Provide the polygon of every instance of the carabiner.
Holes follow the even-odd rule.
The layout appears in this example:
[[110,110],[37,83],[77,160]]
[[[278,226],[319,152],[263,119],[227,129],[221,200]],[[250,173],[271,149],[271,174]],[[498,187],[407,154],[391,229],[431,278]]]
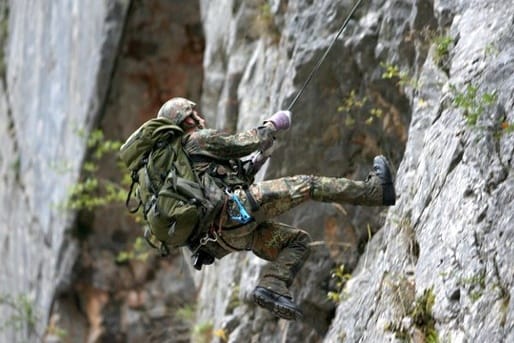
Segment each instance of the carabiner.
[[211,238],[209,235],[209,233],[206,233],[206,235],[200,239],[200,246],[204,246],[205,245],[209,242],[216,242],[218,238],[218,236],[216,232],[214,230],[213,233],[214,238]]
[[244,206],[237,196],[233,193],[232,193],[227,189],[226,188],[225,193],[231,198],[229,199],[233,201],[236,203],[239,213],[239,215],[234,215],[229,213],[231,219],[238,222],[242,224],[244,224],[248,223],[253,220],[253,219]]

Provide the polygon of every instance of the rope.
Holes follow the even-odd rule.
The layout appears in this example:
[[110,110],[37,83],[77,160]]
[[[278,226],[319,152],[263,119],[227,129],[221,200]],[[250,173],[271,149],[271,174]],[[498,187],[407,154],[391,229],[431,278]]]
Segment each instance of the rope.
[[313,76],[317,71],[326,58],[329,52],[332,48],[338,38],[344,30],[349,22],[354,13],[362,1],[363,0],[358,0],[355,4],[346,18],[343,24],[331,43],[323,55],[318,61],[314,68],[311,71],[308,77],[299,91],[286,110],[291,111],[295,104],[300,97],[311,80]]

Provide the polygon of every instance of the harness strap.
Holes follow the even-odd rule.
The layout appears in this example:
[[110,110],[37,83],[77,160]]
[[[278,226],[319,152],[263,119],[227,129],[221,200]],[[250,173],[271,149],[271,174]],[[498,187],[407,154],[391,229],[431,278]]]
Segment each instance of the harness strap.
[[136,213],[139,209],[142,204],[142,202],[140,199],[136,208],[130,208],[130,205],[129,205],[131,197],[133,192],[134,186],[138,181],[138,176],[136,171],[133,171],[131,176],[132,182],[129,189],[125,203],[126,207],[130,213]]
[[259,204],[250,191],[248,187],[243,189],[245,190],[244,191],[251,209],[253,218],[258,223],[262,223],[265,219],[260,211],[260,206]]
[[257,202],[251,193],[248,187],[247,186],[244,190],[246,196],[251,208],[251,211],[254,212],[258,211],[260,208],[259,204]]
[[238,249],[234,247],[225,241],[221,235],[219,237],[218,235],[217,244],[218,244],[224,249],[228,251],[233,252],[243,251],[246,249]]

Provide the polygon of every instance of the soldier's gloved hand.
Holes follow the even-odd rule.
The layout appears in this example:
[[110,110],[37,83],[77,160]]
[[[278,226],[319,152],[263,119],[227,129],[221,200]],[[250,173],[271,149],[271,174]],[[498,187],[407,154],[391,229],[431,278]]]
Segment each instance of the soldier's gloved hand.
[[281,130],[286,130],[290,128],[291,124],[291,112],[286,110],[281,110],[272,115],[272,116],[264,121],[264,123],[272,123],[276,130],[280,131]]
[[268,149],[263,151],[259,151],[252,159],[253,168],[255,172],[256,173],[257,173],[270,157],[273,151],[273,146]]
[[265,156],[262,152],[260,152],[254,156],[253,157],[251,160],[252,166],[252,171],[255,175],[257,173],[266,162],[269,158],[269,156]]
[[274,149],[275,148],[271,147],[263,151],[260,151],[254,154],[251,159],[250,170],[248,171],[254,175],[261,169],[261,167],[264,165],[271,155]]

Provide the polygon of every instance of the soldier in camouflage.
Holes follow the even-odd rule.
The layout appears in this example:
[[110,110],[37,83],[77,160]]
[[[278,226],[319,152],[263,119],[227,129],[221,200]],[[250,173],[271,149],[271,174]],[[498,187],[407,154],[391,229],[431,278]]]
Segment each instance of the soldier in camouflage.
[[[389,164],[383,155],[374,158],[373,169],[365,181],[357,181],[341,178],[306,175],[291,176],[233,187],[227,190],[227,199],[226,204],[212,225],[214,229],[195,250],[198,258],[195,267],[200,267],[235,251],[252,251],[256,256],[271,262],[263,268],[258,284],[253,292],[255,302],[280,317],[290,320],[299,319],[302,315],[301,310],[293,301],[289,290],[294,278],[308,257],[311,239],[308,232],[271,220],[275,217],[308,200],[344,203],[369,206],[391,206],[395,204],[395,192]],[[261,126],[239,133],[228,135],[216,130],[205,128],[205,122],[196,109],[196,103],[183,98],[172,98],[163,105],[157,116],[169,118],[184,129],[183,147],[191,159],[193,167],[200,179],[206,172],[222,180],[241,173],[240,159],[251,156],[244,164],[246,182],[253,182],[253,177],[270,155],[275,132],[289,129],[291,122],[290,111],[279,111],[266,120]],[[250,216],[250,220],[242,221],[235,214],[245,212]]]

